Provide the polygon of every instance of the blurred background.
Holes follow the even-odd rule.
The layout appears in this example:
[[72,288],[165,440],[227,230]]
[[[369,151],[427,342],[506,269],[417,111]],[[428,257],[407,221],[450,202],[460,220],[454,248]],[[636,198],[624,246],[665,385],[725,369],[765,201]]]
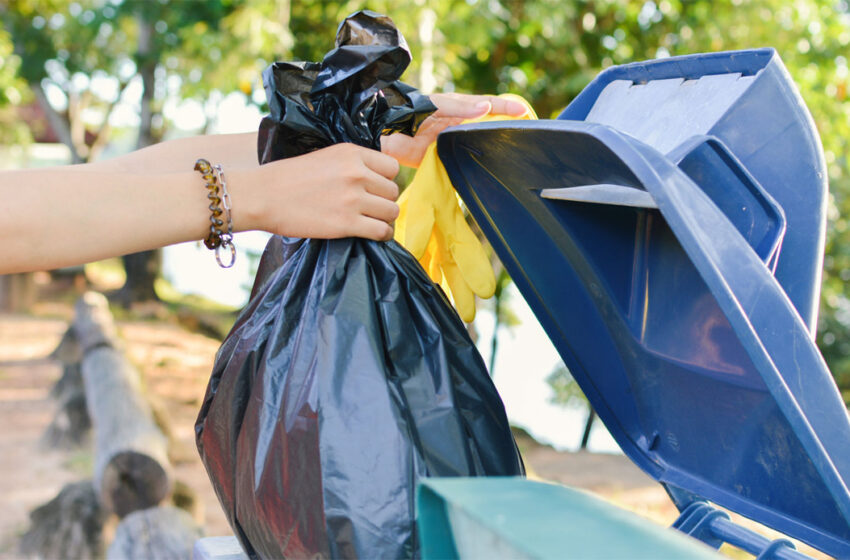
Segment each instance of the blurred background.
[[[260,74],[275,60],[319,60],[332,47],[336,27],[346,15],[365,7],[391,16],[408,41],[414,59],[403,79],[425,92],[516,93],[529,100],[541,118],[554,118],[600,71],[612,65],[683,54],[770,46],[777,50],[805,99],[822,139],[830,183],[829,220],[817,341],[846,400],[850,402],[850,173],[848,166],[850,115],[848,58],[850,51],[850,5],[847,0],[669,0],[655,1],[471,0],[433,0],[353,2],[284,0],[0,0],[0,169],[91,162],[179,136],[254,131],[266,109]],[[0,402],[24,398],[9,385],[2,398],[8,363],[47,355],[58,341],[72,303],[83,289],[93,288],[107,293],[151,390],[185,407],[177,416],[187,441],[191,441],[192,411],[198,407],[216,346],[245,302],[266,236],[251,232],[236,238],[240,253],[236,269],[221,271],[207,250],[192,243],[69,269],[0,277]],[[495,298],[479,303],[479,316],[470,328],[502,394],[512,422],[555,450],[617,453],[617,447],[594,417],[536,321],[502,270]],[[169,341],[180,350],[169,354],[157,341]],[[200,337],[175,343],[181,332]],[[403,186],[412,173],[405,169],[398,180]]]

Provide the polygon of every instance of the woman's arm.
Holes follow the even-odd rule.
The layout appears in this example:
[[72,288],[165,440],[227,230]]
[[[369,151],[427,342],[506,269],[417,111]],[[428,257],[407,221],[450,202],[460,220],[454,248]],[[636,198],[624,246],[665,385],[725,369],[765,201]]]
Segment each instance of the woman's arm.
[[202,157],[215,164],[221,164],[225,170],[236,168],[258,168],[257,147],[257,132],[213,135],[182,138],[160,143],[114,158],[85,165],[72,166],[68,169],[85,171],[96,170],[132,173],[154,174],[171,173],[191,170],[196,160]]
[[391,222],[397,217],[397,185],[391,180],[399,170],[396,160],[378,152],[348,144],[336,145],[307,155],[253,167],[238,167],[240,156],[217,151],[215,145],[227,138],[199,137],[191,141],[168,142],[101,164],[0,172],[0,199],[5,202],[6,217],[0,221],[0,243],[3,248],[0,273],[47,269],[76,264],[205,237],[209,226],[209,212],[203,178],[191,168],[198,155],[223,162],[233,209],[233,224],[237,231],[257,229],[290,236],[330,238],[352,236],[383,240],[392,237]]
[[199,156],[223,165],[232,202],[235,231],[256,230],[297,237],[333,238],[355,236],[384,241],[392,236],[392,223],[398,215],[398,188],[392,180],[398,172],[399,163],[417,166],[426,146],[447,126],[489,111],[517,115],[526,109],[520,104],[489,97],[440,94],[432,97],[439,110],[424,123],[416,138],[392,136],[381,146],[386,154],[348,144],[336,145],[310,154],[259,166],[256,159],[256,133],[192,137],[165,142],[106,161],[65,167],[0,172],[0,200],[4,202],[5,215],[0,221],[1,273],[57,268],[206,237],[209,225],[209,211],[203,179],[191,169]]
[[[187,161],[193,162],[199,157],[203,157],[228,169],[235,167],[257,167],[257,132],[247,133],[185,138],[154,145],[111,160],[94,164],[98,168],[135,173],[171,173],[185,170]],[[417,167],[428,145],[433,142],[441,131],[450,126],[456,125],[466,119],[478,117],[488,112],[518,116],[524,114],[526,110],[522,104],[494,96],[451,94],[431,94],[431,100],[438,108],[436,112],[424,121],[415,137],[398,134],[382,138],[382,151],[398,160],[403,165]]]

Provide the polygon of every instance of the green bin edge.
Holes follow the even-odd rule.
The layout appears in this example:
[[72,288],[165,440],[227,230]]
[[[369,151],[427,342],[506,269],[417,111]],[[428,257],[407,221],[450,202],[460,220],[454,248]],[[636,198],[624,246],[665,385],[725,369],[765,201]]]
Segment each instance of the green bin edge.
[[458,557],[447,514],[446,503],[459,508],[486,528],[499,535],[530,558],[543,559],[571,558],[608,560],[620,558],[656,560],[660,559],[715,560],[723,557],[718,552],[699,541],[670,528],[663,527],[604,501],[586,492],[556,484],[533,481],[518,477],[480,477],[476,478],[433,478],[421,480],[417,493],[417,518],[423,560],[444,560]]

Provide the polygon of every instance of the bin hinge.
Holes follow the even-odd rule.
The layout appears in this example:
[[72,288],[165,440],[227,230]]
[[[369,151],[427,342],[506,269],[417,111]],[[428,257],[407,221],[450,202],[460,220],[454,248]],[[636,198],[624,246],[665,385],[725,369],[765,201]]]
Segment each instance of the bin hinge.
[[672,527],[701,541],[714,548],[719,548],[724,542],[750,553],[755,556],[757,560],[812,560],[812,558],[796,550],[793,543],[785,539],[770,540],[763,536],[751,530],[734,523],[725,512],[716,509],[704,501],[695,501],[688,505],[682,512]]

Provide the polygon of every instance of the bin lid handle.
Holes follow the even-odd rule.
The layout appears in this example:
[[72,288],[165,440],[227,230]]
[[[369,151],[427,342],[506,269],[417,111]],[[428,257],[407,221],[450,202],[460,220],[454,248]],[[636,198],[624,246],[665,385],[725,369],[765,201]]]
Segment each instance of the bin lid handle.
[[604,184],[584,185],[571,187],[543,189],[540,194],[542,198],[558,200],[593,203],[652,209],[657,209],[658,207],[655,201],[647,191],[641,189],[619,185],[602,183]]

